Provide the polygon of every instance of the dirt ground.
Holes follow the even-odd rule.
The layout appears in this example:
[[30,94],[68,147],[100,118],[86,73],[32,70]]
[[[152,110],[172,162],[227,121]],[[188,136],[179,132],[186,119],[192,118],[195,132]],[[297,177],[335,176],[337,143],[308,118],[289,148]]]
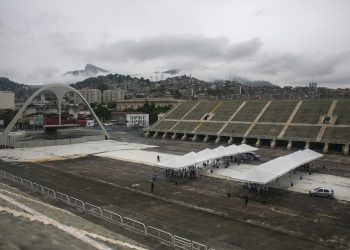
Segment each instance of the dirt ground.
[[[297,193],[281,190],[272,190],[267,194],[248,193],[249,201],[246,208],[243,197],[246,193],[238,183],[207,177],[202,177],[195,180],[177,181],[177,185],[172,181],[166,178],[161,170],[157,168],[158,174],[153,194],[150,189],[150,180],[154,172],[154,168],[150,166],[92,156],[82,158],[51,162],[39,163],[1,163],[0,169],[28,179],[54,189],[127,216],[186,238],[205,243],[210,247],[217,249],[233,249],[237,248],[252,249],[350,249],[350,203],[333,200],[312,198],[305,194]],[[181,154],[191,151],[198,151],[204,148],[218,146],[213,144],[144,138],[132,133],[117,133],[112,136],[118,140],[158,145],[157,151],[169,153]],[[339,155],[327,155],[324,161],[319,163],[319,170],[330,174],[345,176],[350,176],[350,157]],[[262,148],[258,152],[265,161],[291,152],[287,150]]]

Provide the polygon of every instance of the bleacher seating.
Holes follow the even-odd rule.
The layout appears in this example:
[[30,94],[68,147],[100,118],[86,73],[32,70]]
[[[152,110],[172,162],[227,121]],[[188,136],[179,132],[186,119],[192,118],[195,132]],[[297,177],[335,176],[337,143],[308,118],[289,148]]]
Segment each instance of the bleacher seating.
[[183,102],[174,110],[170,114],[167,118],[168,119],[180,119],[194,106],[196,102]]
[[295,116],[292,122],[295,123],[299,123],[316,124],[318,123],[321,116],[326,115],[331,105],[332,101],[333,100],[317,100],[311,101],[307,100],[302,102],[302,104]]
[[213,116],[211,120],[218,121],[227,121],[233,114],[241,104],[243,102],[222,102],[221,106],[215,111],[215,115]]
[[211,112],[214,107],[220,103],[218,102],[200,102],[200,104],[187,115],[184,119],[187,120],[199,120],[207,113]]
[[248,101],[243,107],[234,118],[233,121],[237,121],[252,122],[258,115],[264,107],[266,105],[267,101]]
[[[349,144],[350,140],[350,100],[345,99],[343,100],[278,100],[270,102],[266,109],[263,109],[269,101],[263,100],[259,100],[247,101],[242,107],[243,101],[215,101],[185,102],[178,106],[153,127],[145,130],[152,131],[169,132],[230,137],[254,139],[255,138],[283,141],[303,141],[313,143],[324,143],[343,144],[342,148]],[[236,113],[234,117],[232,115]]]

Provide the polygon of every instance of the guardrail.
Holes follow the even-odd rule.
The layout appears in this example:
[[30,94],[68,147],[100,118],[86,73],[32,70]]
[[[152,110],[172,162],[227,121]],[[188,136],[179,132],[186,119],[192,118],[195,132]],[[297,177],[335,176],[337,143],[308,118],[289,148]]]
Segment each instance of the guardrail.
[[147,237],[155,238],[162,243],[172,247],[187,250],[214,250],[213,248],[209,248],[204,244],[200,243],[181,237],[151,226],[147,226],[143,223],[127,217],[123,217],[118,214],[95,205],[88,203],[76,198],[41,185],[11,174],[4,171],[0,170],[0,177],[21,185],[30,190],[45,195],[50,198],[57,200],[83,211],[112,223],[122,226],[125,228],[141,234]]

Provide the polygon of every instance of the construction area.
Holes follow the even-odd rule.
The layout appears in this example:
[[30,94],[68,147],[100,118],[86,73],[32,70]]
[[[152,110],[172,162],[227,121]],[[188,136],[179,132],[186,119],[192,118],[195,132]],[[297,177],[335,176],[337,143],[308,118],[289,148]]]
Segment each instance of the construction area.
[[[214,143],[207,143],[144,137],[138,132],[110,132],[111,140],[90,141],[86,143],[0,150],[0,165],[1,175],[0,202],[1,228],[6,234],[1,234],[1,248],[12,249],[24,247],[42,249],[91,249],[208,249],[348,249],[350,245],[350,159],[347,155],[327,153],[312,162],[312,167],[307,171],[296,169],[278,178],[278,182],[271,183],[267,192],[257,192],[245,190],[243,183],[236,180],[236,176],[274,159],[298,152],[292,149],[261,147],[254,151],[261,159],[243,160],[241,164],[232,163],[227,167],[201,169],[201,175],[196,178],[169,178],[158,163],[193,152],[214,150],[220,146]],[[320,186],[325,186],[334,189],[335,199],[310,197],[307,191]]]

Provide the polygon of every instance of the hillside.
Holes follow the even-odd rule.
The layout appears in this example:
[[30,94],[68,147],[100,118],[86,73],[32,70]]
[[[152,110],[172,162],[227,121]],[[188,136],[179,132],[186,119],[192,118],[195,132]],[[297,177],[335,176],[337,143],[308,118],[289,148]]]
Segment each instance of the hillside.
[[11,91],[15,93],[16,102],[22,102],[28,98],[37,88],[36,86],[32,86],[18,83],[10,80],[10,79],[4,77],[0,77],[0,91]]

